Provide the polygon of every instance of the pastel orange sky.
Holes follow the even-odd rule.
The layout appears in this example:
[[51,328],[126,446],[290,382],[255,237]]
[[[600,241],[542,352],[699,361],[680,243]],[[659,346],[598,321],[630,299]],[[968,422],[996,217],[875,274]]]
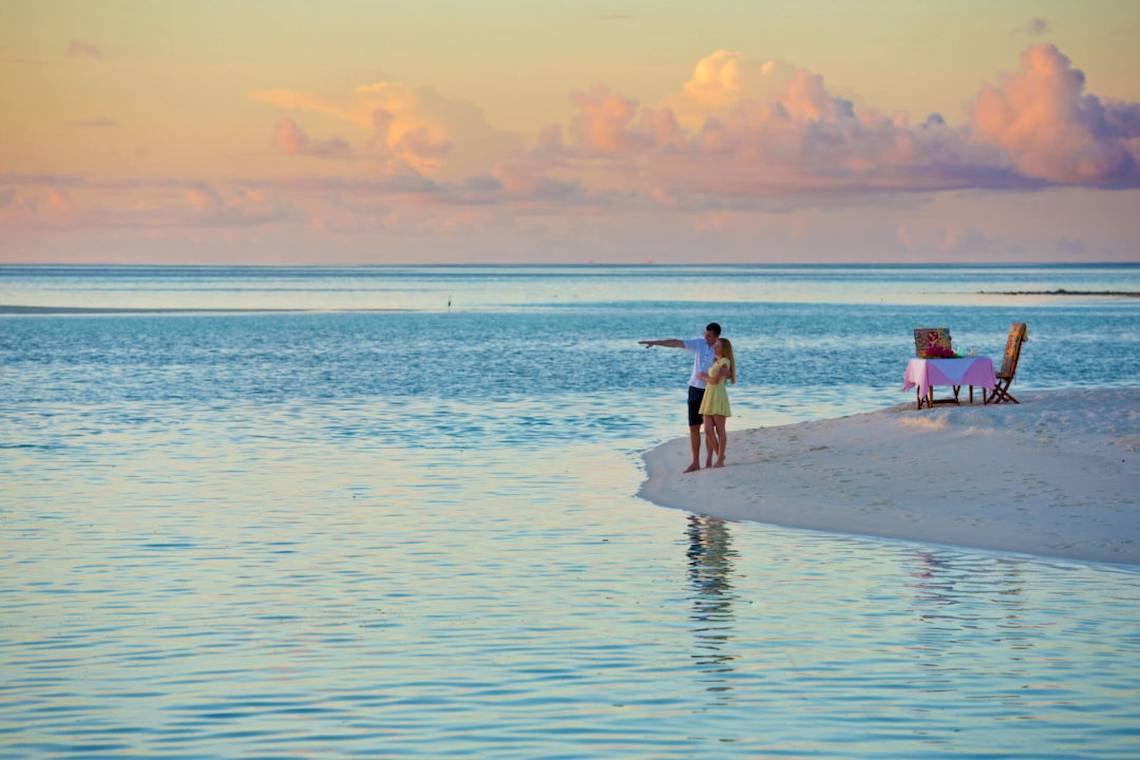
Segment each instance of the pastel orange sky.
[[1075,2],[797,2],[403,2],[251,0],[241,2],[3,0],[0,11],[0,262],[335,264],[518,262],[1140,262],[1140,2]]

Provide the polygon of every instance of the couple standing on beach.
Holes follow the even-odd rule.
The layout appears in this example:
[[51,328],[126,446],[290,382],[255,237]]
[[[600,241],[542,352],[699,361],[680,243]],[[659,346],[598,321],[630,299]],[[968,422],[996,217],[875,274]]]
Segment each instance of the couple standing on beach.
[[[721,338],[721,326],[713,321],[706,326],[703,338],[690,340],[670,339],[638,341],[646,347],[659,346],[680,348],[695,354],[688,389],[688,414],[692,460],[685,473],[700,470],[700,431],[703,424],[706,440],[706,468],[724,466],[727,443],[726,420],[731,414],[725,381],[736,382],[736,365],[731,342],[726,338]],[[715,465],[712,458],[715,452],[717,457]]]

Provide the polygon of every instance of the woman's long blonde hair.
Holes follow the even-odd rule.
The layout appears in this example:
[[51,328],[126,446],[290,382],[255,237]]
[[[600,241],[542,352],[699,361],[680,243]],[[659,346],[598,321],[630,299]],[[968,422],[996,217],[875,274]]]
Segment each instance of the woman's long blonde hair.
[[729,339],[725,338],[719,338],[719,341],[722,346],[722,355],[730,361],[730,370],[729,379],[734,385],[736,382],[736,363],[732,345]]

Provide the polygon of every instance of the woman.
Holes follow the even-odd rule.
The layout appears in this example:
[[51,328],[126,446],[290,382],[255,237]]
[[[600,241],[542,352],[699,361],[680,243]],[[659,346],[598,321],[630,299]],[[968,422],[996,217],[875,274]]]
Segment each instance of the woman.
[[713,466],[712,462],[713,450],[717,453],[716,467],[724,467],[727,441],[725,422],[731,413],[725,382],[729,381],[736,384],[736,367],[731,342],[726,338],[719,338],[713,347],[716,359],[709,368],[708,373],[701,373],[701,379],[706,382],[706,390],[699,410],[703,416],[706,438],[706,447],[708,454],[706,468]]

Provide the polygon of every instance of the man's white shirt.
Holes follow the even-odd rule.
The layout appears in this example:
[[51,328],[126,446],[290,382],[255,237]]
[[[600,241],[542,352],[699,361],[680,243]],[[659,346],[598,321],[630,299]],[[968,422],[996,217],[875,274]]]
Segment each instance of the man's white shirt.
[[706,373],[715,359],[715,353],[713,347],[708,344],[704,338],[690,340],[683,340],[684,349],[695,354],[689,385],[702,389],[706,387],[705,381],[699,377],[699,373]]

